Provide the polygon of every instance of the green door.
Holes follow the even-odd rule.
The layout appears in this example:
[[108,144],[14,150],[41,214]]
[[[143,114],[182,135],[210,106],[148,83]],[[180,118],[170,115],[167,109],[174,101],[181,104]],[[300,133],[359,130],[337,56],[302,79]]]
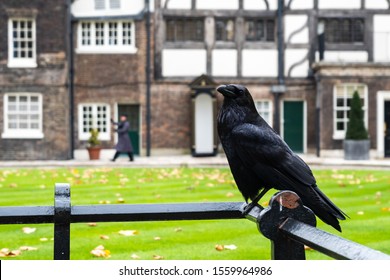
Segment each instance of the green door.
[[304,151],[304,101],[284,101],[283,108],[283,118],[284,122],[283,129],[283,137],[286,142],[294,152],[303,153]]
[[131,140],[133,148],[134,154],[139,156],[140,152],[140,129],[139,125],[140,119],[140,106],[135,104],[127,104],[125,105],[118,105],[118,120],[120,116],[120,115],[124,114],[128,116],[128,121],[130,125],[129,136]]

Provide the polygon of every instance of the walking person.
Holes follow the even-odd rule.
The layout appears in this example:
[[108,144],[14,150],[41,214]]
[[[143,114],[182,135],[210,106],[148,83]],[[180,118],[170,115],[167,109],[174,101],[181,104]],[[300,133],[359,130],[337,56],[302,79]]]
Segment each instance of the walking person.
[[132,144],[129,135],[130,124],[127,120],[127,115],[122,115],[120,116],[120,120],[119,122],[115,122],[111,119],[112,124],[117,126],[117,129],[115,130],[118,134],[118,142],[116,145],[116,152],[112,160],[113,162],[118,158],[121,153],[125,153],[128,154],[130,161],[134,161],[133,150]]

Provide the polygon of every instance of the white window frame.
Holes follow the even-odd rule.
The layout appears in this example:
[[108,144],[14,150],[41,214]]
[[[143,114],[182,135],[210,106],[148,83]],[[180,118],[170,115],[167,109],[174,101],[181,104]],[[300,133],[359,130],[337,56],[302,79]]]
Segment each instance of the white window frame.
[[[78,116],[79,140],[88,140],[90,136],[90,132],[84,132],[83,119],[83,108],[86,106],[92,106],[93,114],[97,114],[97,107],[100,106],[105,106],[106,108],[106,123],[107,125],[106,132],[100,132],[99,135],[98,139],[102,141],[110,141],[111,139],[111,128],[110,115],[111,117],[110,110],[110,105],[105,103],[83,103],[78,105],[78,112],[79,112]],[[93,118],[93,128],[97,127],[96,123],[96,118]]]
[[264,118],[261,111],[259,110],[258,103],[260,103],[267,102],[269,105],[268,111],[269,115],[269,121],[265,120],[268,124],[268,125],[272,127],[273,125],[273,102],[271,100],[267,99],[258,99],[254,101],[256,102],[255,103],[256,109],[260,115]]
[[[4,118],[2,138],[7,139],[40,139],[44,138],[43,129],[43,113],[42,106],[43,108],[42,99],[42,94],[38,93],[4,93],[3,105],[4,104],[3,108]],[[9,103],[7,98],[11,96],[29,96],[29,98],[34,97],[38,97],[39,110],[35,113],[39,113],[39,128],[35,129],[27,128],[29,129],[13,128],[8,128],[8,113],[9,115],[8,107]]]
[[119,3],[119,7],[114,8],[111,6],[115,3],[114,0],[101,0],[101,2],[103,2],[104,7],[101,9],[97,9],[96,6],[96,0],[94,0],[94,4],[95,10],[111,10],[120,9],[121,7],[121,0],[117,0],[116,3]]
[[[37,66],[36,43],[36,23],[35,19],[31,18],[20,18],[14,17],[16,18],[9,18],[8,21],[8,67],[13,68],[36,68]],[[14,42],[13,31],[13,22],[16,21],[31,21],[32,23],[32,57],[30,58],[15,58],[13,55],[14,51],[14,47],[13,40]]]
[[[343,131],[337,130],[337,110],[337,97],[339,96],[337,93],[337,87],[343,86],[343,94],[344,98],[352,98],[352,94],[348,94],[347,89],[349,87],[354,87],[354,91],[357,87],[363,87],[363,91],[364,105],[362,108],[364,112],[364,121],[366,129],[368,129],[368,89],[366,84],[356,83],[342,83],[344,84],[340,84],[334,85],[333,92],[333,139],[336,140],[341,140],[345,139],[346,132],[348,120],[345,120],[345,124],[344,129]],[[342,107],[346,109],[347,106]]]
[[[132,20],[116,20],[94,21],[89,21],[85,20],[78,23],[78,33],[77,31],[78,42],[76,52],[79,53],[95,53],[99,54],[124,53],[136,53],[137,51],[135,39],[135,22]],[[117,23],[117,40],[118,44],[114,45],[110,45],[109,34],[109,23]],[[130,39],[132,44],[123,44],[123,24],[130,23],[132,28],[130,29],[131,35]],[[96,23],[103,23],[103,33],[104,41],[102,45],[96,45]],[[82,27],[83,23],[89,23],[90,25],[89,40],[90,38],[90,45],[83,45],[83,31]]]

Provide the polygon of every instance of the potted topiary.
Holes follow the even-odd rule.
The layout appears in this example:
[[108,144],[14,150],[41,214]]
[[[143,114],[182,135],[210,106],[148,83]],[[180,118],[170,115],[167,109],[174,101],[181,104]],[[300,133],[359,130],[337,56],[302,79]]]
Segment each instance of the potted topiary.
[[360,97],[357,91],[355,91],[352,98],[351,103],[349,115],[349,121],[347,127],[346,136],[344,142],[344,158],[347,160],[365,160],[369,159],[370,143],[369,136],[364,124],[364,113],[361,102]]
[[101,147],[99,146],[100,144],[100,140],[98,139],[99,133],[98,129],[91,129],[90,132],[90,136],[88,140],[88,144],[87,148],[89,155],[90,160],[96,160],[100,159],[100,155]]

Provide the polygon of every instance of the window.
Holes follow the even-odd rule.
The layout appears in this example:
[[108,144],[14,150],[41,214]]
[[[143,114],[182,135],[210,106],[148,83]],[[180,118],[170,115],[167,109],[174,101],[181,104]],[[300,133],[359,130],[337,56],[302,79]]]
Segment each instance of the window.
[[172,19],[166,19],[166,40],[170,42],[196,41],[203,42],[204,40],[204,19],[194,19],[174,18]]
[[272,102],[271,102],[267,100],[258,100],[260,101],[255,101],[255,105],[258,112],[265,121],[271,126],[272,126]]
[[35,93],[10,93],[4,95],[4,128],[2,138],[17,138],[38,139],[43,138],[42,127],[42,99],[41,94]]
[[120,9],[120,0],[95,0],[95,9],[98,10],[105,10],[107,6],[108,7],[111,9]]
[[363,43],[364,41],[365,22],[363,18],[328,18],[322,19],[325,24],[325,41],[328,43]]
[[110,118],[109,105],[105,104],[79,104],[79,140],[86,140],[89,138],[91,129],[98,129],[99,133],[99,140],[110,140]]
[[81,22],[79,25],[79,39],[78,52],[114,53],[118,52],[121,53],[132,53],[136,52],[134,22],[130,21],[101,21],[97,22]]
[[365,122],[366,128],[368,123],[367,105],[368,99],[367,86],[360,84],[343,84],[339,85],[336,85],[334,89],[334,132],[333,139],[344,139],[349,119],[350,104],[354,93],[356,91],[359,93],[363,107],[365,118]]
[[235,27],[233,19],[216,19],[215,24],[215,31],[216,41],[234,41],[234,31]]
[[36,67],[36,38],[35,21],[31,19],[9,19],[8,38],[9,46],[8,51],[8,67]]
[[245,22],[245,35],[246,41],[257,41],[274,42],[275,40],[275,21],[272,19],[246,19]]

